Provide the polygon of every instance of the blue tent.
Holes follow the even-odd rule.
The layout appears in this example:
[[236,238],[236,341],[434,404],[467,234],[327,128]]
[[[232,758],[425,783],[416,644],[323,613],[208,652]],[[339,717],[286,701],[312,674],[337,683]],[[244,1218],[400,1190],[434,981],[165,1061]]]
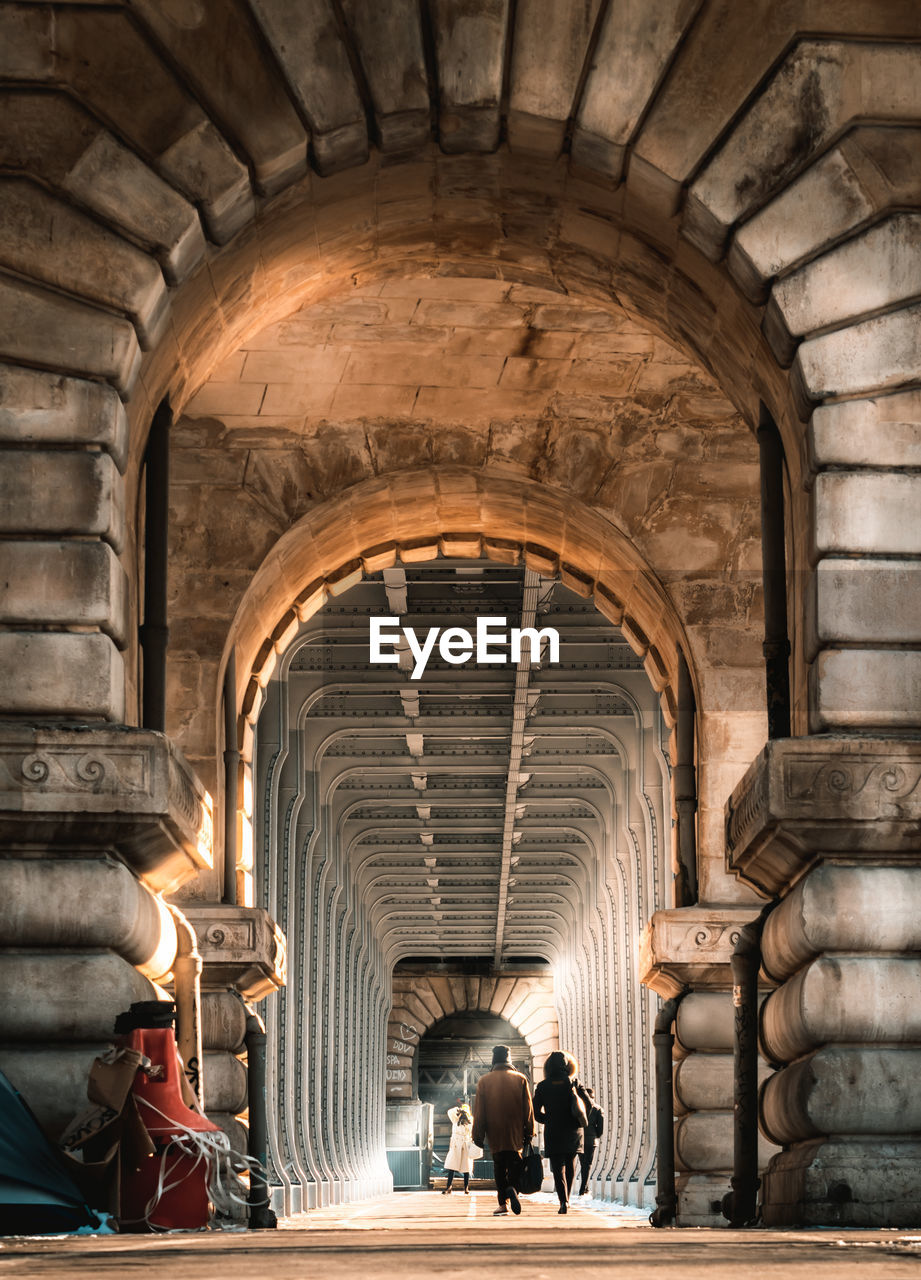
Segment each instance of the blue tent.
[[83,1227],[98,1228],[101,1224],[98,1217],[86,1204],[63,1159],[44,1136],[37,1121],[21,1096],[0,1071],[0,1235],[24,1235],[69,1232]]

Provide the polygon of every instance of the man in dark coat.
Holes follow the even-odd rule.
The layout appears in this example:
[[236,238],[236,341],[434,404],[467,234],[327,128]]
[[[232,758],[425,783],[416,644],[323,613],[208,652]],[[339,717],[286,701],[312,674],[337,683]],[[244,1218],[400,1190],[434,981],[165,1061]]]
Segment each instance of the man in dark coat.
[[509,1059],[509,1048],[503,1045],[493,1048],[492,1070],[478,1080],[475,1099],[472,1137],[475,1144],[482,1147],[486,1140],[492,1154],[499,1206],[493,1216],[508,1214],[510,1204],[513,1213],[520,1214],[521,1206],[515,1186],[523,1146],[532,1140],[534,1132],[534,1113],[530,1090],[526,1077],[513,1068]]

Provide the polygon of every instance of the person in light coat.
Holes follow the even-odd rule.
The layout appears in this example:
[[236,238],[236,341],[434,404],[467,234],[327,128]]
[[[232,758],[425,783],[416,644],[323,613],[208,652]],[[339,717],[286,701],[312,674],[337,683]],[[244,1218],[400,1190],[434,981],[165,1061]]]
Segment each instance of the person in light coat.
[[447,1115],[452,1125],[452,1131],[449,1149],[444,1164],[448,1179],[442,1194],[451,1193],[455,1172],[463,1173],[464,1194],[469,1194],[469,1182],[475,1159],[483,1153],[472,1142],[472,1117],[469,1108],[463,1099],[458,1098],[456,1106],[448,1110]]

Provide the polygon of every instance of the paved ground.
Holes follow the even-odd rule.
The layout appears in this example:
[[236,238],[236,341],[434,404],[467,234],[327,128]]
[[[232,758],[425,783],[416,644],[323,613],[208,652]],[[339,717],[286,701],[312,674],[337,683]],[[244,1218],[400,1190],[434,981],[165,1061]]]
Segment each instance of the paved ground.
[[0,1240],[0,1276],[5,1280],[63,1277],[73,1280],[110,1280],[115,1277],[188,1280],[424,1280],[444,1276],[456,1280],[592,1280],[741,1280],[782,1280],[831,1280],[841,1276],[858,1280],[921,1280],[921,1233],[889,1231],[806,1231],[652,1230],[636,1211],[606,1212],[576,1206],[563,1218],[548,1197],[527,1198],[522,1216],[494,1219],[495,1196],[490,1192],[444,1196],[437,1192],[398,1195],[363,1203],[320,1210],[285,1222],[277,1232],[210,1232],[151,1237],[125,1236]]

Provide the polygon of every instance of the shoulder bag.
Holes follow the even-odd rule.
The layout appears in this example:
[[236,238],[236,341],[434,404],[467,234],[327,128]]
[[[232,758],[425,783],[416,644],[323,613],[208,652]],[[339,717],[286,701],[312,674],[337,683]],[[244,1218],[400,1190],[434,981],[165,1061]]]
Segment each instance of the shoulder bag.
[[532,1194],[540,1191],[543,1180],[543,1162],[537,1149],[529,1142],[523,1147],[520,1167],[517,1179],[517,1190],[522,1194]]

